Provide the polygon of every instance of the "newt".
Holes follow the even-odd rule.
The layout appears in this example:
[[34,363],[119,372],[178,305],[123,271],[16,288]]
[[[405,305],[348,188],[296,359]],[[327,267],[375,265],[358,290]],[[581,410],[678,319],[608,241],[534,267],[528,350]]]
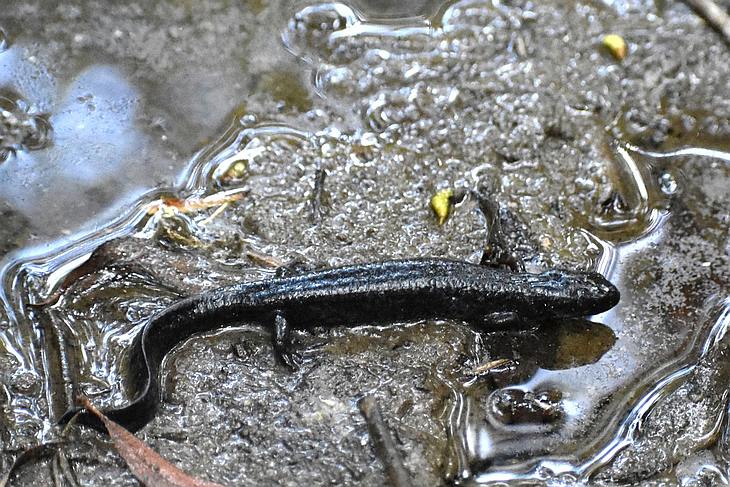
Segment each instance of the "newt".
[[[295,368],[298,362],[297,353],[292,349],[291,329],[315,326],[351,326],[414,321],[435,318],[460,320],[485,329],[520,323],[532,323],[597,314],[613,307],[620,299],[619,291],[599,273],[562,270],[549,270],[541,273],[513,272],[501,268],[443,259],[423,258],[419,259],[386,261],[335,268],[226,286],[184,299],[153,315],[133,342],[129,358],[129,366],[132,401],[126,406],[102,411],[106,416],[131,431],[139,430],[155,417],[160,399],[159,373],[163,357],[178,344],[194,335],[240,323],[255,322],[272,328],[274,350],[282,361]],[[105,427],[97,417],[80,408],[74,408],[65,413],[60,423],[68,422],[75,414],[79,423],[106,433]]]

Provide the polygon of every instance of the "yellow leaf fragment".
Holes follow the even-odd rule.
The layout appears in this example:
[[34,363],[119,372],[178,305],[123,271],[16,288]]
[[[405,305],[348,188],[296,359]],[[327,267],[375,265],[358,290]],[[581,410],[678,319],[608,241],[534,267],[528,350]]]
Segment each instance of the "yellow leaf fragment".
[[453,189],[449,188],[437,192],[431,199],[430,202],[431,207],[436,216],[439,225],[443,225],[450,214],[451,206],[454,193]]
[[616,59],[620,61],[626,57],[628,51],[628,47],[626,41],[620,35],[616,34],[609,34],[603,37],[602,43],[610,52],[614,57]]
[[221,179],[225,181],[232,180],[236,180],[243,179],[246,173],[247,165],[245,160],[239,160],[234,163],[230,167],[221,178]]
[[117,451],[127,464],[135,477],[145,485],[160,487],[224,487],[219,484],[198,479],[190,476],[170,463],[130,432],[104,415],[85,397],[80,398],[85,409],[99,418],[104,424],[107,429]]

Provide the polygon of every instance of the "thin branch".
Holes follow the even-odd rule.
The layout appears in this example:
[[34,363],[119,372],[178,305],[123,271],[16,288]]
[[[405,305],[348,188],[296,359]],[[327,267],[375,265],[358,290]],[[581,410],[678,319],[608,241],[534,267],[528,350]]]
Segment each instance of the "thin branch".
[[358,403],[359,408],[367,424],[372,444],[376,454],[380,459],[384,466],[392,487],[412,487],[410,476],[403,464],[402,459],[389,430],[383,418],[375,399],[369,396],[364,396]]
[[693,10],[701,16],[715,29],[721,34],[722,34],[727,42],[730,42],[730,15],[721,7],[711,0],[684,0]]

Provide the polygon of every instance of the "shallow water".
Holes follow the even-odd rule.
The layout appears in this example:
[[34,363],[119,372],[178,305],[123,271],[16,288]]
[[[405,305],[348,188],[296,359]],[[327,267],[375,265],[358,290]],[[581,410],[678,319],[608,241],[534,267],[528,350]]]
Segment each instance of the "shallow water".
[[[265,330],[249,326],[187,343],[168,361],[165,400],[159,415],[143,433],[145,440],[195,474],[229,484],[302,482],[381,485],[384,480],[354,401],[366,392],[375,394],[400,441],[408,469],[422,486],[443,482],[528,484],[718,482],[727,477],[725,331],[729,324],[730,108],[727,82],[730,53],[687,9],[650,3],[404,2],[385,10],[380,4],[179,2],[108,7],[89,0],[49,10],[42,3],[14,2],[0,15],[0,85],[1,135],[2,275],[3,471],[21,450],[59,437],[54,422],[81,390],[102,406],[125,402],[124,352],[149,315],[177,298],[224,284],[271,276],[277,264],[300,260],[313,267],[428,254],[479,261],[487,229],[472,197],[457,205],[443,227],[431,213],[427,202],[440,188],[485,189],[500,203],[508,243],[530,271],[552,266],[598,269],[622,290],[619,306],[586,322],[549,323],[535,329],[479,332],[460,323],[438,322],[304,332],[297,336],[309,362],[294,374],[275,365]],[[105,446],[87,446],[94,433],[73,431],[66,454],[83,484],[126,485],[131,479]],[[600,47],[600,36],[617,28],[630,41],[630,56],[620,64]],[[27,479],[47,476],[42,463],[23,472]]]

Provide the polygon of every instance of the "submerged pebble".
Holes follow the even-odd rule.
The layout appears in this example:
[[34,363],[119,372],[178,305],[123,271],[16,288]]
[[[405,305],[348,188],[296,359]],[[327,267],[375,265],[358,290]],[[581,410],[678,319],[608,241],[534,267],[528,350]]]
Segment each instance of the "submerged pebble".
[[493,393],[490,400],[490,412],[492,417],[504,425],[519,424],[544,424],[559,421],[563,416],[563,411],[561,403],[562,393],[558,390],[551,390],[534,392],[517,389],[501,389]]

